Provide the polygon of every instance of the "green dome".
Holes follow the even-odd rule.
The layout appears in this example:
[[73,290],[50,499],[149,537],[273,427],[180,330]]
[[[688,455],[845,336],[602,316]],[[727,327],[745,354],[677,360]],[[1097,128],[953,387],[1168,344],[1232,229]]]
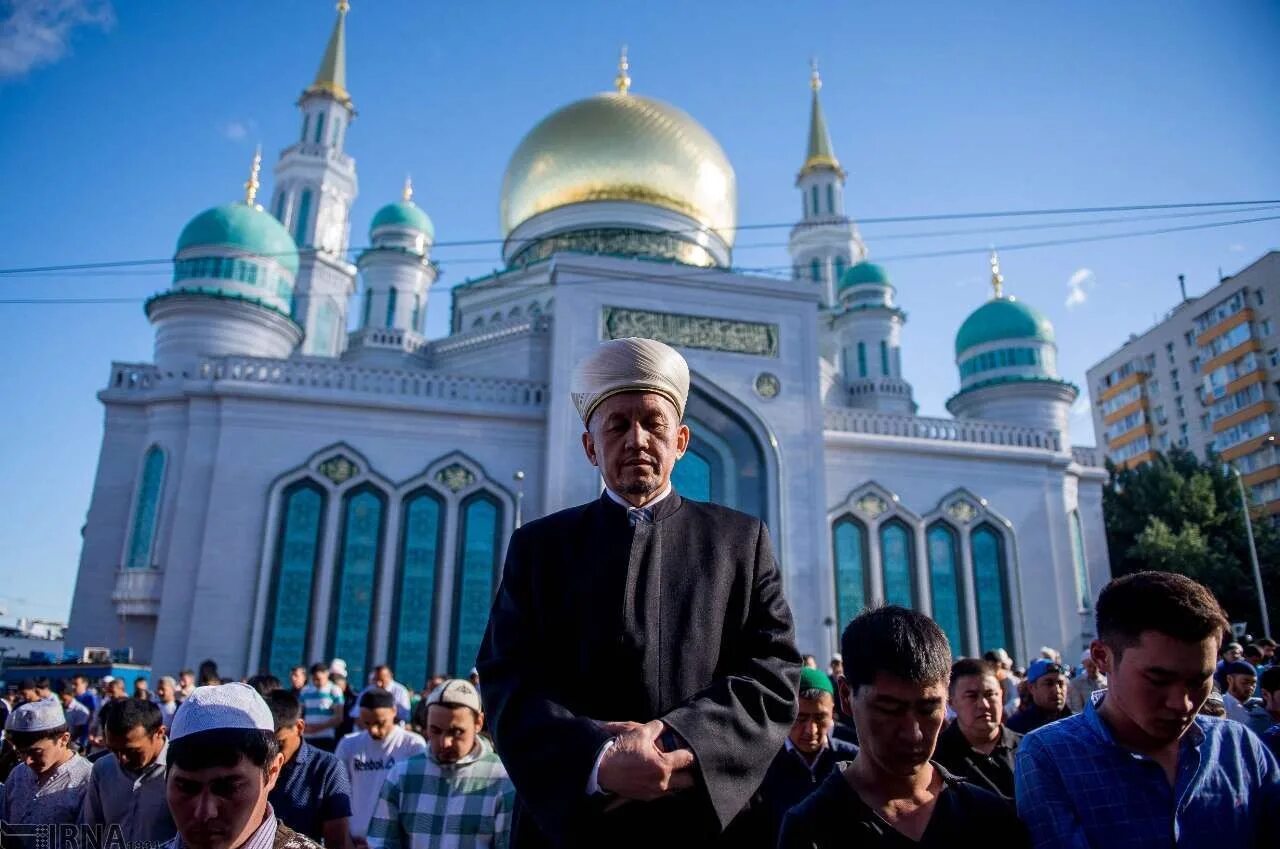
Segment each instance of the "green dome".
[[1020,339],[1031,339],[1053,344],[1055,340],[1053,326],[1046,317],[1031,307],[1010,297],[1003,297],[990,300],[972,313],[961,326],[956,336],[955,347],[957,357],[969,349],[989,342]]
[[209,246],[214,247],[229,247],[274,260],[292,275],[298,271],[298,257],[296,245],[287,230],[276,218],[259,208],[240,203],[232,203],[205,210],[192,219],[183,229],[178,240],[176,251],[180,253],[189,248]]
[[402,201],[385,205],[375,214],[370,227],[371,232],[383,226],[393,226],[416,230],[424,233],[430,238],[434,238],[434,229],[432,221],[424,211],[410,201]]
[[854,264],[841,275],[838,288],[842,290],[853,286],[869,284],[887,286],[891,285],[887,274],[883,268],[877,264],[865,261]]

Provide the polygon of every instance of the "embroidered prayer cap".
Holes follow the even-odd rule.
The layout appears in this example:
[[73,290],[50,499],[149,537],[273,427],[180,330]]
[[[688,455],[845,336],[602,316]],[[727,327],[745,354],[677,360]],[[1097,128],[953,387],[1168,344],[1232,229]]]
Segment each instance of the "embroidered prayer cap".
[[235,682],[226,684],[196,687],[183,702],[173,718],[169,739],[173,741],[201,732],[218,729],[241,729],[274,732],[275,724],[270,710],[262,696],[246,683]]
[[40,732],[53,730],[67,725],[66,718],[59,699],[53,698],[46,698],[22,704],[11,712],[5,724],[5,730],[11,732]]
[[662,342],[638,337],[628,337],[605,342],[580,362],[573,372],[570,389],[573,402],[585,426],[596,408],[609,397],[624,392],[652,392],[667,398],[676,408],[679,417],[683,418],[689,392],[690,380],[688,364],[680,353]]
[[834,697],[834,688],[829,677],[819,670],[807,667],[803,667],[801,671],[799,690],[801,692],[816,690],[830,694]]
[[480,697],[478,691],[469,681],[462,679],[449,679],[438,686],[424,699],[427,705],[440,705],[469,707],[477,713],[482,713]]

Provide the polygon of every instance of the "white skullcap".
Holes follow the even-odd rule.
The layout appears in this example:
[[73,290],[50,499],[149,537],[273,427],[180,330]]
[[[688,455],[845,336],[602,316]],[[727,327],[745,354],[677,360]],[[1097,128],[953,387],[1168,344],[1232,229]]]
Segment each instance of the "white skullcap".
[[55,698],[45,698],[22,704],[11,712],[5,723],[5,730],[12,732],[39,732],[51,730],[68,725],[60,701]]
[[477,713],[482,713],[480,697],[476,689],[469,681],[461,679],[453,679],[443,682],[424,698],[427,705],[452,705],[469,707]]
[[271,732],[275,732],[275,723],[269,707],[256,690],[244,683],[235,682],[221,685],[200,686],[194,689],[181,705],[174,716],[169,736],[169,740],[177,740],[200,732],[218,729],[252,729]]
[[578,364],[573,373],[570,388],[572,400],[585,426],[594,410],[607,398],[623,392],[653,392],[670,400],[676,408],[679,417],[683,418],[689,392],[690,378],[687,362],[676,350],[656,340],[629,337],[605,342]]
[[330,675],[340,676],[345,678],[348,677],[348,668],[344,659],[336,658],[331,661],[329,671]]

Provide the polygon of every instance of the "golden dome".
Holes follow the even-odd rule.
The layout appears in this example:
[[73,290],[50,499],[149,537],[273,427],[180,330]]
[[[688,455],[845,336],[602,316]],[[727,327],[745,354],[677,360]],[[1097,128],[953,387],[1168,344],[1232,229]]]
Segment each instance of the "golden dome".
[[633,94],[607,92],[572,103],[545,118],[525,136],[509,162],[503,181],[501,212],[503,235],[508,236],[520,223],[549,210],[585,201],[628,201],[648,204],[679,212],[716,231],[729,247],[733,243],[736,224],[736,184],[733,169],[718,142],[688,114],[666,103]]

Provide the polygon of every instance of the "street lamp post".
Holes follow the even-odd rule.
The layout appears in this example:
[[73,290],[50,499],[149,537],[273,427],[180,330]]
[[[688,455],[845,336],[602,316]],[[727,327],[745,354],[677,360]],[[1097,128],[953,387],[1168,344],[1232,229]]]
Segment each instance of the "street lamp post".
[[523,481],[525,477],[523,470],[518,470],[513,474],[513,479],[516,484],[516,492],[514,526],[518,529],[522,526]]
[[[1252,572],[1261,613],[1261,622],[1264,635],[1271,636],[1268,608],[1252,528],[1251,516],[1248,500],[1241,473],[1235,465],[1227,463],[1236,479],[1241,505],[1246,527],[1246,531],[1251,561]],[[1274,437],[1270,437],[1267,442],[1274,443]]]

